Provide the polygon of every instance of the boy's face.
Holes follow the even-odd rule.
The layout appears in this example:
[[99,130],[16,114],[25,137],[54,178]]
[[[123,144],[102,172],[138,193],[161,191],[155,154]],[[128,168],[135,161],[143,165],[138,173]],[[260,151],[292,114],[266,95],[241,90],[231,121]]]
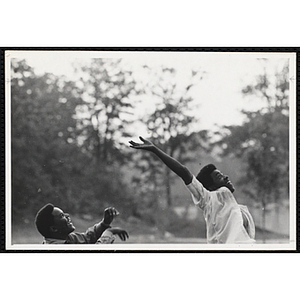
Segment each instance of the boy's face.
[[233,185],[229,180],[228,176],[227,176],[223,174],[218,170],[216,168],[211,174],[211,176],[215,184],[216,188],[219,188],[224,186],[226,187],[233,193],[235,189]]
[[63,236],[67,236],[67,235],[75,230],[75,228],[69,216],[69,214],[64,213],[62,210],[57,207],[54,207],[52,214],[54,218],[54,224],[53,226],[57,232]]

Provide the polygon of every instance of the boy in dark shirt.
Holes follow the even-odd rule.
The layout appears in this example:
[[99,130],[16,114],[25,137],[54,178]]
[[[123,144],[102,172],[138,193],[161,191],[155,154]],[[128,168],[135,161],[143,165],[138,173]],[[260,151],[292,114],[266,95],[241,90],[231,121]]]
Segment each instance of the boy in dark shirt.
[[56,207],[53,204],[49,203],[40,209],[35,218],[35,223],[38,230],[44,237],[43,244],[78,244],[113,243],[116,235],[118,235],[123,242],[129,237],[127,232],[125,230],[118,228],[111,228],[110,224],[118,213],[116,209],[112,207],[106,208],[104,211],[104,215],[103,220],[91,227],[84,233],[74,232],[75,228],[68,214],[63,212],[60,208]]

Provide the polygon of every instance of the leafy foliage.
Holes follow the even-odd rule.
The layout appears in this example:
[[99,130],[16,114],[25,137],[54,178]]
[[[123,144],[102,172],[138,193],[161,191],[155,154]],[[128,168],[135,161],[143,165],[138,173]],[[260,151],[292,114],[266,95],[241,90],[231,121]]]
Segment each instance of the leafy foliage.
[[244,187],[244,192],[248,194],[253,200],[261,204],[264,212],[267,203],[273,202],[277,203],[286,196],[288,192],[289,172],[289,123],[288,90],[289,86],[288,81],[288,65],[286,64],[280,72],[278,72],[273,80],[266,72],[256,78],[256,82],[245,87],[242,92],[247,97],[257,97],[266,103],[265,107],[257,111],[243,111],[246,117],[246,121],[240,126],[230,126],[224,127],[221,133],[222,138],[216,144],[221,147],[224,156],[231,155],[241,158],[245,166],[244,174],[239,181]]
[[[195,83],[200,80],[198,72],[193,71],[188,85],[180,88],[176,84],[174,78],[176,71],[173,69],[163,67],[154,71],[154,80],[150,82],[146,88],[156,104],[153,112],[149,112],[142,120],[151,134],[151,140],[161,148],[166,153],[184,163],[190,161],[190,153],[203,145],[207,139],[207,131],[197,134],[193,133],[192,129],[197,119],[192,115],[193,103],[193,99],[189,95],[189,91]],[[141,171],[140,175],[135,177],[135,184],[146,187],[141,189],[141,197],[149,209],[156,208],[172,207],[172,195],[171,188],[174,176],[168,168],[163,165],[152,155],[148,153],[139,153],[136,166]]]
[[122,69],[120,65],[121,59],[92,59],[90,64],[77,68],[77,72],[81,75],[82,89],[82,98],[84,101],[77,109],[79,126],[81,130],[82,147],[87,151],[93,154],[97,161],[105,161],[108,165],[116,161],[121,162],[124,160],[124,156],[120,151],[120,137],[127,137],[126,127],[130,122],[126,115],[132,114],[132,105],[129,99],[131,94],[136,94],[135,83],[130,72]]
[[[32,209],[31,202],[34,210],[46,201],[57,200],[63,203],[69,190],[69,180],[65,169],[73,164],[69,164],[71,156],[74,160],[78,150],[75,143],[76,123],[73,117],[75,107],[81,101],[72,82],[64,82],[50,74],[46,74],[40,77],[36,77],[33,71],[24,61],[18,62],[14,61],[12,67],[12,80],[11,84],[12,92],[11,114],[12,118],[12,147],[13,199],[14,209],[20,213]],[[72,168],[76,168],[76,163]]]
[[[14,60],[12,64],[11,92],[12,140],[12,197],[13,217],[16,221],[33,214],[47,202],[51,202],[67,211],[91,214],[95,213],[102,214],[101,210],[109,205],[118,205],[119,209],[123,207],[129,207],[130,197],[128,189],[122,182],[123,177],[120,171],[120,167],[117,162],[111,163],[109,168],[103,156],[99,160],[85,143],[81,143],[82,139],[88,141],[94,138],[88,135],[93,133],[83,128],[82,123],[78,118],[78,109],[87,104],[82,98],[83,90],[74,83],[48,73],[38,77],[32,68],[27,65],[25,61]],[[118,155],[112,150],[109,155],[116,157]],[[110,145],[108,140],[105,146]],[[120,104],[121,98],[116,102]],[[108,130],[113,131],[113,127]]]

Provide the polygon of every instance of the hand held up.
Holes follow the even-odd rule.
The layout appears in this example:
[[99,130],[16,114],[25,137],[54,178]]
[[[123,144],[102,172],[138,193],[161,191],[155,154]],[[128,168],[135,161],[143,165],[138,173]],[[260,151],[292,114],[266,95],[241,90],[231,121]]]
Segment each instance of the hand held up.
[[131,140],[130,142],[129,140],[130,146],[131,148],[144,150],[153,151],[155,148],[154,144],[140,136],[139,139],[144,143],[137,143]]
[[119,212],[113,207],[109,207],[104,210],[104,216],[103,221],[104,225],[109,226],[112,222],[115,216],[119,215]]

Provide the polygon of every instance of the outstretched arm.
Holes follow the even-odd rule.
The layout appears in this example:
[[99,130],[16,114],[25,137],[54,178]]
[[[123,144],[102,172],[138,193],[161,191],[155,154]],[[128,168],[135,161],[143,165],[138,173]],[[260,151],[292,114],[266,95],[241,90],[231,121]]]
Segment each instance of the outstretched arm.
[[146,150],[152,152],[158,156],[164,163],[167,167],[168,167],[184,181],[187,186],[192,180],[192,176],[193,176],[189,170],[183,165],[175,159],[170,156],[164,152],[152,143],[149,141],[139,136],[140,140],[144,143],[137,143],[133,141],[130,141],[130,147],[137,149]]

